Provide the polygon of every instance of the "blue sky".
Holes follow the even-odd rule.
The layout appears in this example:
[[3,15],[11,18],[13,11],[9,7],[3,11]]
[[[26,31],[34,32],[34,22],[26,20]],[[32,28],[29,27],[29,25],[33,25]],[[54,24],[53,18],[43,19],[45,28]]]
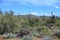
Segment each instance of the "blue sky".
[[15,12],[15,14],[20,14],[24,15],[26,14],[39,15],[37,16],[44,15],[51,15],[51,12],[53,12],[53,14],[57,15],[55,16],[60,16],[60,0],[0,0],[0,9],[3,11],[10,11],[11,10]]

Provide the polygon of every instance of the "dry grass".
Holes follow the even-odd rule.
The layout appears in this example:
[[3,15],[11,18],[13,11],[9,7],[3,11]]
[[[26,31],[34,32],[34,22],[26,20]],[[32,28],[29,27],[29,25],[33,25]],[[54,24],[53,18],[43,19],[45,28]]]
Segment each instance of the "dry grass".
[[[20,39],[15,38],[11,39],[2,39],[4,38],[0,36],[0,40],[22,40]],[[34,37],[33,40],[42,40],[42,38]],[[60,40],[60,39],[56,38],[54,39],[52,40]]]
[[33,40],[42,40],[42,38],[35,37]]

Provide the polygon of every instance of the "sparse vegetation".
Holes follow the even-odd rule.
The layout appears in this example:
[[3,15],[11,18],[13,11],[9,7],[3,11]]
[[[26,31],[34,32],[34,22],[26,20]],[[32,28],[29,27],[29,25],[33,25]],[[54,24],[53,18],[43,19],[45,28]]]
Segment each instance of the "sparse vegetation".
[[[60,34],[60,33],[58,33],[54,34],[54,32],[53,32],[55,27],[58,27],[56,28],[60,29],[60,17],[56,17],[55,15],[49,16],[44,16],[46,15],[42,16],[37,16],[29,14],[30,15],[14,15],[14,12],[12,11],[8,11],[10,12],[6,11],[4,14],[0,9],[0,35],[4,35],[2,34],[6,35],[7,39],[9,37],[9,38],[14,37],[13,35],[17,33],[18,37],[21,37],[22,35],[23,39],[24,40],[33,40],[28,36],[26,35],[31,35],[40,37],[48,35],[46,36],[52,36],[53,33],[55,36],[57,36],[58,39],[60,36],[59,34]],[[4,33],[13,33],[11,34],[7,34],[7,35]],[[17,37],[16,35],[15,37]],[[39,26],[39,27],[38,28],[38,26]],[[53,29],[53,30],[52,31],[52,29]],[[9,35],[10,36],[8,36],[8,35]],[[25,36],[25,37],[24,38],[24,36]]]

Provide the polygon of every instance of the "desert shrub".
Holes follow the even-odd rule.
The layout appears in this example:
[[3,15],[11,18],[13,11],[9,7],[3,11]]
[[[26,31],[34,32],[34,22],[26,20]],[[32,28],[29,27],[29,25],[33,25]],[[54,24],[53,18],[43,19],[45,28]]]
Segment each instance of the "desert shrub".
[[21,39],[24,40],[33,40],[32,37],[33,36],[28,35],[26,36],[25,36]]
[[9,39],[16,37],[15,34],[11,33],[5,33],[4,35],[3,33],[3,38],[6,39],[10,38]]
[[56,32],[58,33],[55,33],[51,36],[55,37],[54,36],[58,38],[60,38],[60,32]]
[[22,27],[19,32],[18,35],[18,37],[23,37],[24,35],[28,35],[30,32],[30,28],[28,27]]
[[45,35],[50,36],[52,33],[52,31],[48,28],[47,27],[42,30],[42,31]]
[[34,34],[33,35],[40,38],[45,36],[43,32],[42,31],[44,28],[40,26],[38,27],[36,27],[34,33],[33,31]]

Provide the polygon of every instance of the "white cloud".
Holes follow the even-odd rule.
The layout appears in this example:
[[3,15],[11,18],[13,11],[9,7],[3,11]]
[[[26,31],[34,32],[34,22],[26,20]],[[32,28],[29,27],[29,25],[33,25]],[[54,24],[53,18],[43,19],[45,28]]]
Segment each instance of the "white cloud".
[[45,13],[40,13],[36,12],[31,12],[30,14],[35,15],[42,16],[40,15],[45,15]]
[[59,9],[60,7],[59,6],[55,6],[56,9]]
[[36,5],[40,6],[38,5],[45,5],[50,6],[48,5],[53,5],[59,1],[56,0],[22,0],[18,2],[21,2],[21,4],[25,3],[26,4]]
[[[50,16],[51,16],[51,13],[41,13],[41,15]],[[55,14],[54,12],[53,14]]]
[[38,15],[38,13],[36,12],[31,12],[30,14],[34,15]]
[[45,15],[45,13],[41,13],[40,15]]
[[56,0],[3,0],[4,6],[6,4],[10,4],[10,5],[18,3],[17,6],[18,4],[21,5],[32,5],[37,6],[44,5],[48,6],[55,5],[57,5],[55,4],[59,2],[60,4],[60,1]]

